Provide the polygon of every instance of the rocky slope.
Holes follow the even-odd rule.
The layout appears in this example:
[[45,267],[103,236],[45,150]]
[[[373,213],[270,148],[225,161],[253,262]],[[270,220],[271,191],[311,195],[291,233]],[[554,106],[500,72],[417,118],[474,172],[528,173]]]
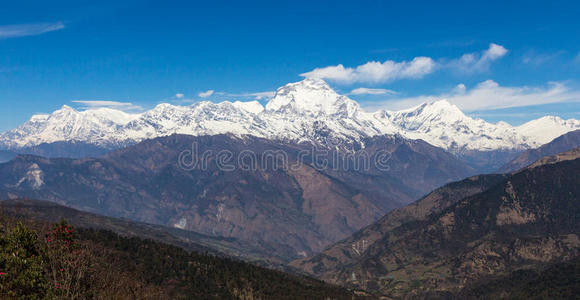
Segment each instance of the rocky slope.
[[362,229],[350,237],[335,244],[314,256],[293,261],[290,265],[308,273],[323,279],[332,279],[336,271],[356,263],[367,249],[390,231],[406,223],[416,221],[423,221],[429,216],[440,212],[464,198],[486,190],[505,179],[507,175],[491,174],[470,177],[461,181],[448,184],[435,190],[414,203],[394,210],[389,213],[373,224]]
[[[551,264],[570,260],[580,256],[580,206],[578,202],[580,198],[580,151],[575,150],[553,157],[501,180],[482,192],[473,194],[458,201],[451,195],[433,199],[440,203],[453,203],[448,207],[430,214],[423,218],[410,217],[405,223],[394,213],[359,233],[358,242],[362,236],[367,236],[373,241],[363,247],[354,243],[355,251],[347,249],[348,244],[332,251],[334,247],[329,248],[330,255],[299,262],[294,264],[319,273],[328,281],[362,288],[393,297],[433,297],[458,293],[466,286],[481,280],[506,276],[512,271],[520,269],[541,269]],[[341,255],[354,258],[341,265]],[[418,211],[411,208],[405,210]]]
[[335,148],[315,148],[308,144],[286,144],[249,136],[218,135],[197,137],[186,135],[174,135],[145,141],[139,144],[113,152],[101,158],[67,159],[50,159],[33,156],[20,156],[5,164],[0,165],[0,198],[27,198],[47,200],[91,212],[195,231],[203,234],[236,238],[253,241],[260,247],[276,256],[292,259],[319,251],[328,245],[344,238],[377,219],[385,213],[410,202],[435,187],[467,176],[474,171],[448,153],[421,141],[410,141],[397,136],[384,136],[362,140],[367,146],[364,151],[346,153]]

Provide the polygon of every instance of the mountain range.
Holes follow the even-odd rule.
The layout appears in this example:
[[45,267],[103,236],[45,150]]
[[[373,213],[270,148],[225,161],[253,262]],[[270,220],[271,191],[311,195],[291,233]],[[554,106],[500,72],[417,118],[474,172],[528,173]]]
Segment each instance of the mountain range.
[[[66,105],[51,114],[36,115],[19,127],[0,134],[0,149],[15,150],[60,142],[72,142],[89,144],[100,149],[115,149],[149,139],[173,134],[206,135],[226,134],[249,135],[279,141],[295,143],[307,142],[314,144],[328,143],[341,144],[344,148],[365,147],[361,142],[364,138],[388,134],[396,134],[409,139],[420,139],[458,155],[475,161],[473,166],[480,166],[488,162],[486,153],[497,151],[508,153],[503,155],[496,155],[495,160],[501,160],[499,167],[514,158],[515,152],[538,147],[567,132],[580,129],[580,120],[563,120],[558,117],[548,116],[514,127],[502,121],[494,124],[466,116],[460,109],[444,100],[424,104],[401,111],[382,110],[371,112],[364,111],[357,102],[337,93],[324,81],[316,79],[306,79],[299,82],[288,84],[278,89],[272,99],[264,106],[257,101],[245,102],[227,102],[215,103],[204,101],[188,106],[177,106],[165,103],[143,113],[133,114],[106,108],[78,111]],[[91,153],[99,153],[96,149],[91,149]]]

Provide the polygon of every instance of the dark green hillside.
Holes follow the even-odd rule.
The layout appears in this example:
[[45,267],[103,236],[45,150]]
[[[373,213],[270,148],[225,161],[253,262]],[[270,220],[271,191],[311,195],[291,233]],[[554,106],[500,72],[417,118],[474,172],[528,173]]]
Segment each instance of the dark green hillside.
[[136,237],[155,240],[167,244],[178,246],[189,251],[202,252],[208,252],[213,255],[236,257],[246,261],[258,262],[264,264],[280,266],[280,259],[265,250],[260,248],[253,243],[233,238],[228,238],[209,236],[190,231],[158,225],[137,222],[126,219],[116,218],[81,211],[51,202],[27,199],[0,200],[0,212],[16,218],[51,223],[57,222],[63,218],[76,227],[108,230],[126,237]]
[[86,299],[90,298],[113,299],[339,299],[353,299],[353,293],[342,288],[332,286],[316,280],[267,269],[236,260],[193,252],[189,253],[181,248],[150,240],[122,237],[110,231],[87,229],[75,229],[64,221],[54,225],[36,222],[21,222],[1,214],[0,232],[0,295],[4,298],[53,299]]

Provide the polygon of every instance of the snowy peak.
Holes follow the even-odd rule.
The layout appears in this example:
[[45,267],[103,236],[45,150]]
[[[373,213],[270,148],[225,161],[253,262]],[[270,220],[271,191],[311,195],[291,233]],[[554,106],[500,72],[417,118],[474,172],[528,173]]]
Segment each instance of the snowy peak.
[[131,114],[118,110],[107,108],[100,108],[96,109],[92,109],[80,112],[78,113],[95,121],[120,125],[126,124],[140,116],[140,114]]
[[69,106],[65,105],[59,109],[48,115],[47,114],[35,115],[27,122],[15,129],[7,132],[0,135],[0,144],[5,148],[13,148],[33,146],[43,143],[49,143],[59,141],[86,141],[90,143],[108,143],[111,138],[111,134],[119,128],[139,116],[125,113],[121,111],[107,108],[93,109],[79,112]]
[[445,100],[435,101],[436,102],[424,103],[412,108],[393,112],[389,111],[385,111],[383,115],[389,118],[391,122],[404,129],[419,132],[429,132],[437,128],[444,128],[447,130],[463,125],[468,125],[471,123],[477,123],[477,121],[467,116],[456,106]]
[[434,102],[424,103],[415,107],[408,109],[399,111],[394,113],[406,118],[419,117],[426,119],[431,118],[446,119],[446,121],[457,120],[463,119],[468,117],[456,106],[450,103],[444,99]]
[[78,112],[73,108],[69,106],[65,105],[63,105],[60,109],[55,111],[51,114],[50,113],[50,118],[70,118],[75,116],[78,115]]
[[304,79],[302,81],[288,84],[278,89],[274,97],[266,106],[266,111],[285,113],[297,113],[308,114],[316,116],[322,114],[331,115],[339,113],[345,113],[351,116],[358,108],[358,104],[347,97],[337,94],[325,81],[318,79]]
[[71,111],[75,112],[77,111],[73,108],[67,105],[63,105],[60,110],[56,110],[59,111]]
[[563,120],[562,118],[555,116],[545,116],[538,119],[530,121],[517,127],[518,132],[541,144],[547,143],[551,141],[555,138],[568,132],[580,129],[580,121],[575,119]]
[[47,120],[50,116],[49,114],[36,114],[38,115],[34,115],[30,118],[29,122],[43,122]]
[[450,103],[445,99],[429,103],[424,103],[422,106],[422,111],[426,113],[437,114],[444,114],[448,115],[461,116],[461,117],[465,116],[461,110],[455,105]]
[[157,105],[152,109],[144,113],[142,118],[159,118],[170,119],[177,115],[181,114],[185,111],[186,107],[176,106],[166,103],[162,103]]
[[238,108],[254,114],[258,114],[264,111],[264,107],[257,101],[251,101],[247,102],[235,101],[233,105]]
[[[522,132],[517,128],[501,121],[495,124],[489,123],[481,119],[475,119],[466,115],[456,106],[445,100],[441,100],[429,103],[425,103],[409,109],[394,112],[384,111],[374,116],[378,119],[386,119],[404,132],[400,134],[412,139],[422,139],[433,145],[441,147],[456,153],[461,153],[466,150],[480,150],[485,151],[499,149],[525,149],[537,147],[545,143],[538,141],[537,136],[533,135],[534,129],[529,132]],[[554,132],[548,135],[552,139],[560,135]],[[567,129],[560,128],[564,133]]]
[[54,123],[59,122],[63,125],[77,122],[86,123],[86,122],[101,123],[118,124],[120,125],[125,124],[139,116],[139,114],[129,114],[122,111],[108,108],[100,108],[85,110],[80,112],[69,106],[63,105],[60,109],[55,111],[51,114],[34,115],[29,121],[49,121]]

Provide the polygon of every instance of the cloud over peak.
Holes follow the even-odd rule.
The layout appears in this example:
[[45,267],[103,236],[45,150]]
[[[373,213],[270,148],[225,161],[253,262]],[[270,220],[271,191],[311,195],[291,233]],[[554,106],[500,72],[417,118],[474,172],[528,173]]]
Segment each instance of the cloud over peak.
[[504,47],[494,43],[490,43],[489,47],[484,51],[473,53],[467,53],[456,59],[436,61],[430,57],[422,56],[416,57],[409,61],[402,61],[398,62],[391,60],[387,60],[383,62],[377,61],[371,61],[355,67],[346,67],[342,64],[318,68],[311,71],[300,74],[301,77],[322,79],[344,84],[350,84],[358,82],[371,83],[383,83],[403,79],[419,79],[440,69],[451,69],[466,72],[479,72],[486,71],[489,67],[491,63],[506,55],[509,51]]
[[392,94],[396,94],[398,93],[392,90],[379,88],[367,88],[361,87],[359,88],[354,89],[348,94],[351,95],[377,95]]
[[435,67],[435,63],[430,57],[416,57],[411,61],[406,61],[396,62],[392,60],[388,60],[383,62],[375,61],[368,62],[353,68],[346,68],[341,64],[334,66],[325,67],[321,68],[317,68],[309,72],[300,74],[301,77],[323,79],[345,83],[363,82],[378,83],[407,78],[420,78],[432,72]]
[[124,102],[105,100],[74,100],[70,102],[82,105],[81,109],[85,109],[86,110],[91,109],[106,108],[110,108],[119,110],[124,111],[142,111],[143,107],[134,104],[129,102]]
[[[549,82],[543,86],[502,86],[498,83],[492,80],[486,80],[469,89],[463,84],[459,84],[449,92],[435,95],[422,95],[413,97],[393,99],[379,103],[372,103],[376,108],[387,107],[393,110],[402,109],[423,103],[436,101],[442,99],[446,99],[451,103],[456,105],[464,111],[479,111],[547,104],[553,103],[574,102],[580,102],[580,91],[568,86],[564,83],[560,82]],[[370,110],[375,107],[369,107]]]

